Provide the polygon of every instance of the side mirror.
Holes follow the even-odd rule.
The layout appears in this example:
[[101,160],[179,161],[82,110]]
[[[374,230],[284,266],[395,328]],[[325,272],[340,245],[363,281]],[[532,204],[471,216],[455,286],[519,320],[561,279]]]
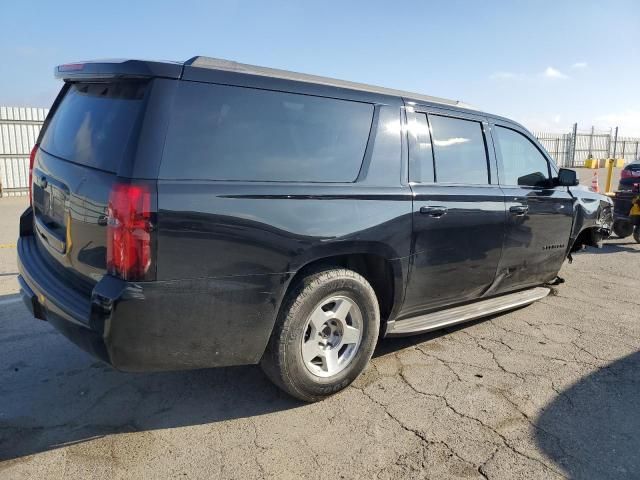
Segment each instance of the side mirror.
[[564,168],[560,168],[559,171],[558,176],[555,183],[559,186],[568,186],[566,187],[576,186],[579,184],[579,180],[577,174],[574,170]]

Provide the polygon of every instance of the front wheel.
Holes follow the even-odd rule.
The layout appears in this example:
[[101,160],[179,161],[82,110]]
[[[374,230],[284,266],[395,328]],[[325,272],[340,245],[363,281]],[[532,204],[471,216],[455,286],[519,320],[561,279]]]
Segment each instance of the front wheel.
[[364,370],[374,351],[379,331],[379,308],[375,292],[367,280],[354,271],[336,268],[322,271],[308,275],[294,284],[284,300],[270,340],[261,362],[262,369],[274,383],[289,394],[302,400],[311,402],[320,400],[345,388]]

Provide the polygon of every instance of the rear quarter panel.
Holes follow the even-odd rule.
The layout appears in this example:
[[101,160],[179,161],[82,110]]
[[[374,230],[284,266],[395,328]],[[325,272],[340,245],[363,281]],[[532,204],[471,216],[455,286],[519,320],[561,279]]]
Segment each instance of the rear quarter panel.
[[411,228],[412,197],[410,187],[404,182],[406,157],[400,129],[401,99],[388,99],[386,104],[376,103],[372,130],[359,177],[354,183],[301,183],[158,179],[158,222],[157,287],[164,292],[158,296],[157,311],[162,313],[164,327],[157,327],[159,336],[178,335],[183,337],[182,354],[192,349],[198,356],[184,356],[185,362],[193,361],[192,366],[224,365],[258,362],[269,338],[283,297],[295,273],[308,263],[335,255],[371,253],[389,260],[393,270],[395,295],[400,305],[403,296],[411,245]]

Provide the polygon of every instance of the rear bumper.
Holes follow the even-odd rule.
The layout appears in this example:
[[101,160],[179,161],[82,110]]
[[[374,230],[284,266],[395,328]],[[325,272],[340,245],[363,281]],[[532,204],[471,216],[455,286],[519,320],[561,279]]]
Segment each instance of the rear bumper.
[[618,186],[618,191],[626,191],[639,193],[640,183],[640,176],[635,176],[637,177],[632,177],[621,179]]
[[98,332],[90,328],[91,307],[89,299],[66,285],[48,269],[41,254],[37,248],[34,237],[29,229],[29,224],[32,220],[30,208],[21,216],[20,235],[17,245],[19,274],[18,278],[24,303],[35,318],[48,321],[79,347],[104,361],[110,362],[103,339]]
[[272,330],[283,287],[286,283],[285,275],[259,275],[210,279],[198,279],[174,281],[130,283],[108,275],[98,282],[89,296],[76,290],[52,273],[37,246],[35,237],[21,225],[21,236],[18,241],[18,254],[19,280],[24,301],[34,317],[47,321],[79,347],[118,369],[126,371],[154,371],[199,368],[257,363],[261,358]]

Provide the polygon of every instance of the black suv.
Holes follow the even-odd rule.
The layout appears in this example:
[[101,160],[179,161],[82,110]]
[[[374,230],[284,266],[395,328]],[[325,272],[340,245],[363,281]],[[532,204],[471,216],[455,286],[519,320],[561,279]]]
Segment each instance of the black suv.
[[34,317],[48,321],[79,346],[123,371],[184,369],[259,363],[276,384],[298,398],[313,402],[344,388],[366,367],[379,337],[420,333],[528,304],[546,295],[565,258],[584,245],[598,245],[611,227],[611,200],[577,187],[575,171],[559,169],[529,132],[514,121],[477,111],[454,101],[354,83],[196,56],[185,63],[135,61],[87,62],[58,66],[55,74],[65,82],[32,153],[31,207],[21,216],[18,248],[21,289]]

